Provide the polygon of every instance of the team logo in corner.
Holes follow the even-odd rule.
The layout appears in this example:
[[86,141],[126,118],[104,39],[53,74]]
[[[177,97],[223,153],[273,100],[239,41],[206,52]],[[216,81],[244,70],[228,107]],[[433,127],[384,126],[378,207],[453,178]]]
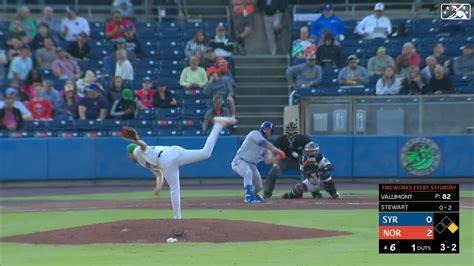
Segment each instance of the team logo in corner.
[[402,148],[400,156],[401,158],[401,163],[404,169],[409,173],[418,176],[425,176],[430,174],[435,171],[438,167],[440,163],[441,159],[441,155],[440,150],[437,144],[432,140],[428,138],[414,138],[405,143]]

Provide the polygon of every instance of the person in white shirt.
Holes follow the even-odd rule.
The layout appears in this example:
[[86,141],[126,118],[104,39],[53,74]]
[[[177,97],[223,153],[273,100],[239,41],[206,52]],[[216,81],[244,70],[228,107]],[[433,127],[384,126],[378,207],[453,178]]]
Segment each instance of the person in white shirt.
[[128,59],[127,56],[126,50],[122,49],[118,49],[116,53],[116,57],[117,61],[116,65],[115,76],[119,76],[125,81],[133,81],[134,77],[134,71],[132,65]]
[[77,16],[77,10],[73,7],[67,7],[66,12],[67,10],[67,17],[62,20],[61,25],[61,34],[65,40],[71,42],[76,41],[76,35],[83,32],[90,36],[90,29],[88,21],[84,17]]
[[398,95],[401,87],[401,83],[400,78],[396,77],[395,72],[395,68],[392,66],[387,66],[383,72],[383,76],[379,79],[378,80],[376,84],[376,95]]
[[374,13],[371,15],[365,17],[356,27],[354,32],[364,37],[364,39],[385,38],[392,32],[392,28],[390,20],[384,15],[384,3],[377,3],[374,8]]

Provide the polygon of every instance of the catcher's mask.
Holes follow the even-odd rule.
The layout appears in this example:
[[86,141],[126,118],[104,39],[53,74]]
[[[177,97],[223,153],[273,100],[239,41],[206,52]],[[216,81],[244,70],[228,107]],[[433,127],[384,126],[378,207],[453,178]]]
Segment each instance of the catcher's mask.
[[319,145],[313,142],[310,142],[306,144],[304,150],[306,156],[310,158],[316,158],[319,154]]
[[289,136],[287,137],[293,139],[294,139],[298,133],[298,129],[296,123],[292,122],[289,122],[285,127],[285,135]]

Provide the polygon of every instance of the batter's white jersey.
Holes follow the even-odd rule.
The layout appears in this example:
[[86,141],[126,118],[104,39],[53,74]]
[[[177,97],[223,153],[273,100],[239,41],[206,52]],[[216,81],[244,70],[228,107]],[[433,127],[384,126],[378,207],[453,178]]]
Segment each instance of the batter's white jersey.
[[133,153],[136,158],[138,163],[142,166],[148,169],[156,170],[157,169],[161,169],[162,167],[160,164],[160,160],[159,160],[161,156],[164,151],[170,148],[169,146],[147,146],[147,147],[146,151],[143,151],[140,147],[136,147]]
[[256,164],[263,160],[263,156],[264,157],[267,150],[265,143],[266,141],[261,132],[257,130],[252,130],[246,137],[244,141],[239,149],[236,154],[235,159],[240,159],[246,162]]

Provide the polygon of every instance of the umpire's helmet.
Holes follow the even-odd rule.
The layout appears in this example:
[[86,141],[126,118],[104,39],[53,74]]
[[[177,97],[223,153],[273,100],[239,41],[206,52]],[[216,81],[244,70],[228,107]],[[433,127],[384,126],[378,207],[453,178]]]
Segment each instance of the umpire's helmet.
[[316,158],[319,154],[319,145],[316,143],[314,142],[310,142],[306,144],[304,150],[306,156],[310,158]]
[[298,128],[295,122],[290,122],[286,124],[285,129],[285,134],[290,137],[295,136],[298,134]]
[[271,134],[273,134],[274,127],[273,123],[272,123],[268,121],[264,121],[261,125],[259,130],[262,134],[265,138],[266,137],[265,132],[266,129],[270,129],[271,130]]

